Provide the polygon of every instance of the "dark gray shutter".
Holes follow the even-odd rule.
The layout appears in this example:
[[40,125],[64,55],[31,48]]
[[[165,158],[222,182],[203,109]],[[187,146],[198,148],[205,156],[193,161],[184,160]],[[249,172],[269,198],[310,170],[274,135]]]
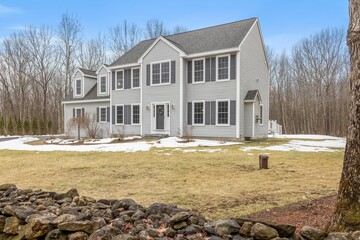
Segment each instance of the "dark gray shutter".
[[130,89],[131,87],[131,69],[126,69],[124,72],[124,89]]
[[97,122],[99,122],[99,108],[97,106],[96,110],[97,114],[96,113],[97,118]]
[[188,83],[192,83],[192,61],[190,61],[192,60],[188,61]]
[[207,101],[205,103],[205,125],[210,125],[211,121],[211,102]]
[[230,103],[230,125],[235,125],[236,123],[236,102],[235,100],[231,100]]
[[214,57],[215,58],[211,58],[211,81],[216,81],[216,58]]
[[125,105],[124,108],[124,124],[131,124],[131,105]]
[[188,125],[192,125],[192,102],[188,102],[188,112],[187,110],[188,116],[187,115],[188,119],[187,117],[188,120]]
[[230,79],[232,80],[236,79],[236,54],[234,54],[230,56]]
[[175,83],[176,81],[176,63],[175,61],[171,61],[171,83]]
[[107,122],[110,122],[110,107],[107,107],[107,112],[106,110],[107,116]]
[[127,118],[128,122],[128,124],[131,124],[131,112],[132,114],[131,107],[133,106],[129,105],[128,106],[128,111],[127,116],[128,120]]
[[112,109],[112,124],[115,124],[115,107],[113,104]]
[[206,58],[205,61],[205,82],[210,82],[211,76],[210,77],[211,62],[210,58]]
[[211,125],[215,125],[216,123],[216,101],[212,101],[211,104]]
[[146,85],[149,86],[150,86],[150,64],[147,64],[146,67]]
[[86,116],[85,115],[85,110],[86,109],[82,108],[82,112],[80,113],[82,113],[82,117]]
[[113,71],[112,74],[112,90],[115,90],[115,71]]
[[73,108],[73,118],[75,118],[75,108]]

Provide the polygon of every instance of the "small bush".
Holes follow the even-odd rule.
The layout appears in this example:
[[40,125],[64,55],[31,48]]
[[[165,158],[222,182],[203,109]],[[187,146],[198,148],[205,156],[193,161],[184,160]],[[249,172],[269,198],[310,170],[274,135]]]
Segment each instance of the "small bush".
[[13,122],[11,116],[8,123],[7,130],[9,135],[13,135],[14,133],[14,127]]
[[30,134],[31,132],[30,122],[28,118],[27,116],[24,122],[24,134]]
[[31,130],[32,128],[32,134],[36,135],[37,133],[38,135],[39,131],[38,121],[36,117],[33,117],[32,121],[32,125]]
[[23,126],[22,122],[20,118],[18,118],[16,128],[16,132],[18,135],[22,135],[23,133]]

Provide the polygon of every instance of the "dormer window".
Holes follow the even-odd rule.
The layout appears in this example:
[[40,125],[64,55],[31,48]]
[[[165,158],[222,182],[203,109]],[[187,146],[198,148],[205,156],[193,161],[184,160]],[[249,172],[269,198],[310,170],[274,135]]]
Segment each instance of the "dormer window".
[[82,94],[82,80],[80,79],[76,79],[75,82],[75,96],[81,96]]
[[102,94],[107,93],[107,81],[106,76],[100,76],[100,93]]

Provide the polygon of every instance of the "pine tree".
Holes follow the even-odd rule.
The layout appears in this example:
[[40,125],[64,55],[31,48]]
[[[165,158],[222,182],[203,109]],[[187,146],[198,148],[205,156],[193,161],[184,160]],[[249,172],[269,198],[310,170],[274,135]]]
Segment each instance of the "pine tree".
[[33,117],[32,122],[32,132],[34,135],[38,134],[39,130],[38,122],[36,117]]
[[52,121],[50,120],[49,119],[47,124],[48,132],[50,134],[52,134]]
[[16,128],[16,132],[18,135],[22,135],[23,133],[23,126],[22,122],[20,118],[18,118]]
[[5,121],[3,115],[0,120],[0,135],[5,135]]
[[40,134],[42,135],[45,135],[47,131],[46,130],[46,125],[43,119],[41,117],[39,126],[40,130]]
[[11,116],[8,123],[7,130],[9,135],[13,135],[14,133],[14,127],[13,122]]
[[30,130],[31,130],[30,126],[30,122],[28,118],[27,116],[24,122],[24,134],[30,134]]

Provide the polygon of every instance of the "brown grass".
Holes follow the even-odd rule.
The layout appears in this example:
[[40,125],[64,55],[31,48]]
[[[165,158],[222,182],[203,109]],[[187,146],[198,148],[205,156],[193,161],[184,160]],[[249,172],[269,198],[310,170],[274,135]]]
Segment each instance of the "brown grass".
[[[253,156],[240,150],[238,146],[229,146],[220,148],[227,152],[208,153],[204,152],[186,153],[172,149],[156,149],[146,152],[129,153],[71,152],[50,152],[0,151],[1,166],[0,171],[0,183],[14,183],[21,188],[40,188],[47,190],[62,192],[74,187],[78,189],[82,195],[98,198],[122,198],[129,197],[146,206],[154,202],[175,203],[182,207],[195,209],[204,213],[207,217],[215,219],[238,216],[277,206],[281,206],[301,200],[310,199],[332,194],[336,191],[341,169],[343,152],[330,153],[268,152],[270,169],[266,170],[258,170],[258,155],[264,153],[260,151],[252,151]],[[289,141],[274,139],[255,143],[247,143],[241,146],[278,144]]]

